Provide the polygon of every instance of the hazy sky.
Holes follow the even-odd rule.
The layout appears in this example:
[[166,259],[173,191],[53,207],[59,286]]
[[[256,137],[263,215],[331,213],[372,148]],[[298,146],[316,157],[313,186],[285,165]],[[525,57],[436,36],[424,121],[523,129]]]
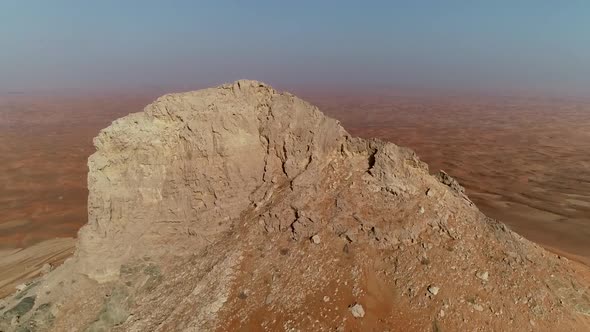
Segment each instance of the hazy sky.
[[399,86],[414,88],[432,88],[501,91],[535,91],[572,94],[590,94],[590,1],[441,1],[301,1],[119,1],[0,0],[0,92],[41,90],[92,89],[193,88],[244,78],[258,79],[281,87],[302,86],[312,87]]

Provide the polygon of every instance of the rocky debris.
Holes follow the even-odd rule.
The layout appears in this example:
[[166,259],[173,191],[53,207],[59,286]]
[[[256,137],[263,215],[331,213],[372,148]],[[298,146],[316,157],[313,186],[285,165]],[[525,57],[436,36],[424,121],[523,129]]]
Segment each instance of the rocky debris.
[[477,271],[475,276],[483,281],[488,281],[489,277],[489,273],[486,271]]
[[452,190],[460,194],[465,194],[465,188],[460,185],[458,181],[453,178],[444,171],[440,170],[436,176],[436,177],[439,181],[445,185],[449,186]]
[[238,298],[244,300],[248,298],[248,292],[246,291],[242,291],[238,294]]
[[352,314],[355,318],[362,318],[365,316],[365,312],[363,307],[361,304],[357,303],[356,303],[349,308],[349,309]]
[[355,242],[355,239],[356,235],[348,231],[342,235],[349,243]]
[[293,223],[291,226],[292,230],[292,234],[294,239],[309,238],[316,235],[312,234],[317,231],[317,224],[311,219],[305,216],[299,216]]
[[128,296],[124,288],[116,288],[105,300],[98,317],[92,322],[88,328],[88,331],[107,331],[112,329],[116,325],[123,323],[130,315],[126,304]]
[[311,241],[315,244],[320,244],[321,240],[320,241],[320,236],[318,234],[311,236]]
[[[21,317],[32,311],[30,310],[34,308],[36,296],[28,296],[23,298],[13,307],[5,311],[0,317],[0,332],[4,328],[8,329],[9,328],[16,330],[19,326],[21,322]],[[21,325],[28,325],[26,323]],[[1,323],[4,322],[4,324]]]
[[459,184],[459,182],[444,171],[440,170],[436,177],[439,181],[450,188],[454,192],[459,196],[464,199],[468,202],[470,206],[471,206],[475,205],[473,203],[468,197],[465,192],[465,188]]
[[53,266],[49,263],[45,263],[42,267],[40,272],[43,276],[44,275],[50,272],[53,268]]
[[[325,116],[315,107],[289,93],[280,93],[260,82],[241,81],[210,89],[163,96],[140,112],[115,121],[94,139],[97,150],[89,159],[88,223],[80,232],[75,256],[0,304],[0,331],[26,330],[81,331],[86,330],[137,331],[332,330],[409,330],[466,331],[478,327],[498,331],[528,330],[532,319],[540,331],[568,330],[583,331],[590,325],[589,272],[571,261],[555,257],[479,212],[450,178],[441,174],[437,180],[412,151],[383,141],[352,138],[335,120]],[[483,284],[471,273],[488,272],[488,280]],[[485,271],[474,271],[474,267],[485,267]],[[426,296],[420,293],[427,284]],[[368,314],[359,302],[366,303]]]
[[436,286],[430,285],[427,289],[429,293],[433,295],[437,295],[440,289],[440,288]]

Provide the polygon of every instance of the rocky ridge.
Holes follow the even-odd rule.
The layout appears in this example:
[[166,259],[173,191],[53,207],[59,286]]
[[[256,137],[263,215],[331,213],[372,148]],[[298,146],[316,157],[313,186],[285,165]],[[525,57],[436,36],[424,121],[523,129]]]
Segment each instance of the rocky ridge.
[[503,331],[590,330],[589,272],[586,268],[548,252],[509,230],[505,225],[484,216],[469,199],[460,185],[444,171],[432,177],[427,167],[411,150],[386,142],[351,137],[336,120],[324,116],[317,108],[290,94],[280,93],[260,82],[240,81],[220,87],[185,93],[165,95],[141,111],[119,119],[95,138],[96,153],[89,158],[89,223],[80,230],[75,257],[0,303],[0,331],[200,331],[207,330],[230,331],[370,331],[454,331],[458,330]]

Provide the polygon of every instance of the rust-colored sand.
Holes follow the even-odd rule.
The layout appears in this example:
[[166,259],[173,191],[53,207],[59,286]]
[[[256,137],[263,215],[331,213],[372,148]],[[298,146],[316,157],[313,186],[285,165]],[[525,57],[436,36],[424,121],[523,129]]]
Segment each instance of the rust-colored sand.
[[125,96],[61,98],[55,97],[42,97],[28,98],[20,96],[0,99],[0,249],[7,249],[27,247],[39,242],[57,237],[75,237],[77,231],[87,220],[86,204],[88,192],[86,188],[87,158],[94,151],[92,140],[99,130],[109,125],[111,121],[133,111],[138,111],[153,98],[149,97]]

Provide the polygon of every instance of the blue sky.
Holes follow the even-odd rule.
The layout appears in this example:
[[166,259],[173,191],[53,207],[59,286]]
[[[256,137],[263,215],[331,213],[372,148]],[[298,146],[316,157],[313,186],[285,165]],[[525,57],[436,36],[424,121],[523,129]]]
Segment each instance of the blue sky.
[[365,87],[382,86],[493,92],[530,91],[557,94],[590,94],[590,1],[255,1],[54,1],[0,0],[0,92],[13,91],[165,88],[182,89],[211,85],[242,78],[258,79],[283,87]]

